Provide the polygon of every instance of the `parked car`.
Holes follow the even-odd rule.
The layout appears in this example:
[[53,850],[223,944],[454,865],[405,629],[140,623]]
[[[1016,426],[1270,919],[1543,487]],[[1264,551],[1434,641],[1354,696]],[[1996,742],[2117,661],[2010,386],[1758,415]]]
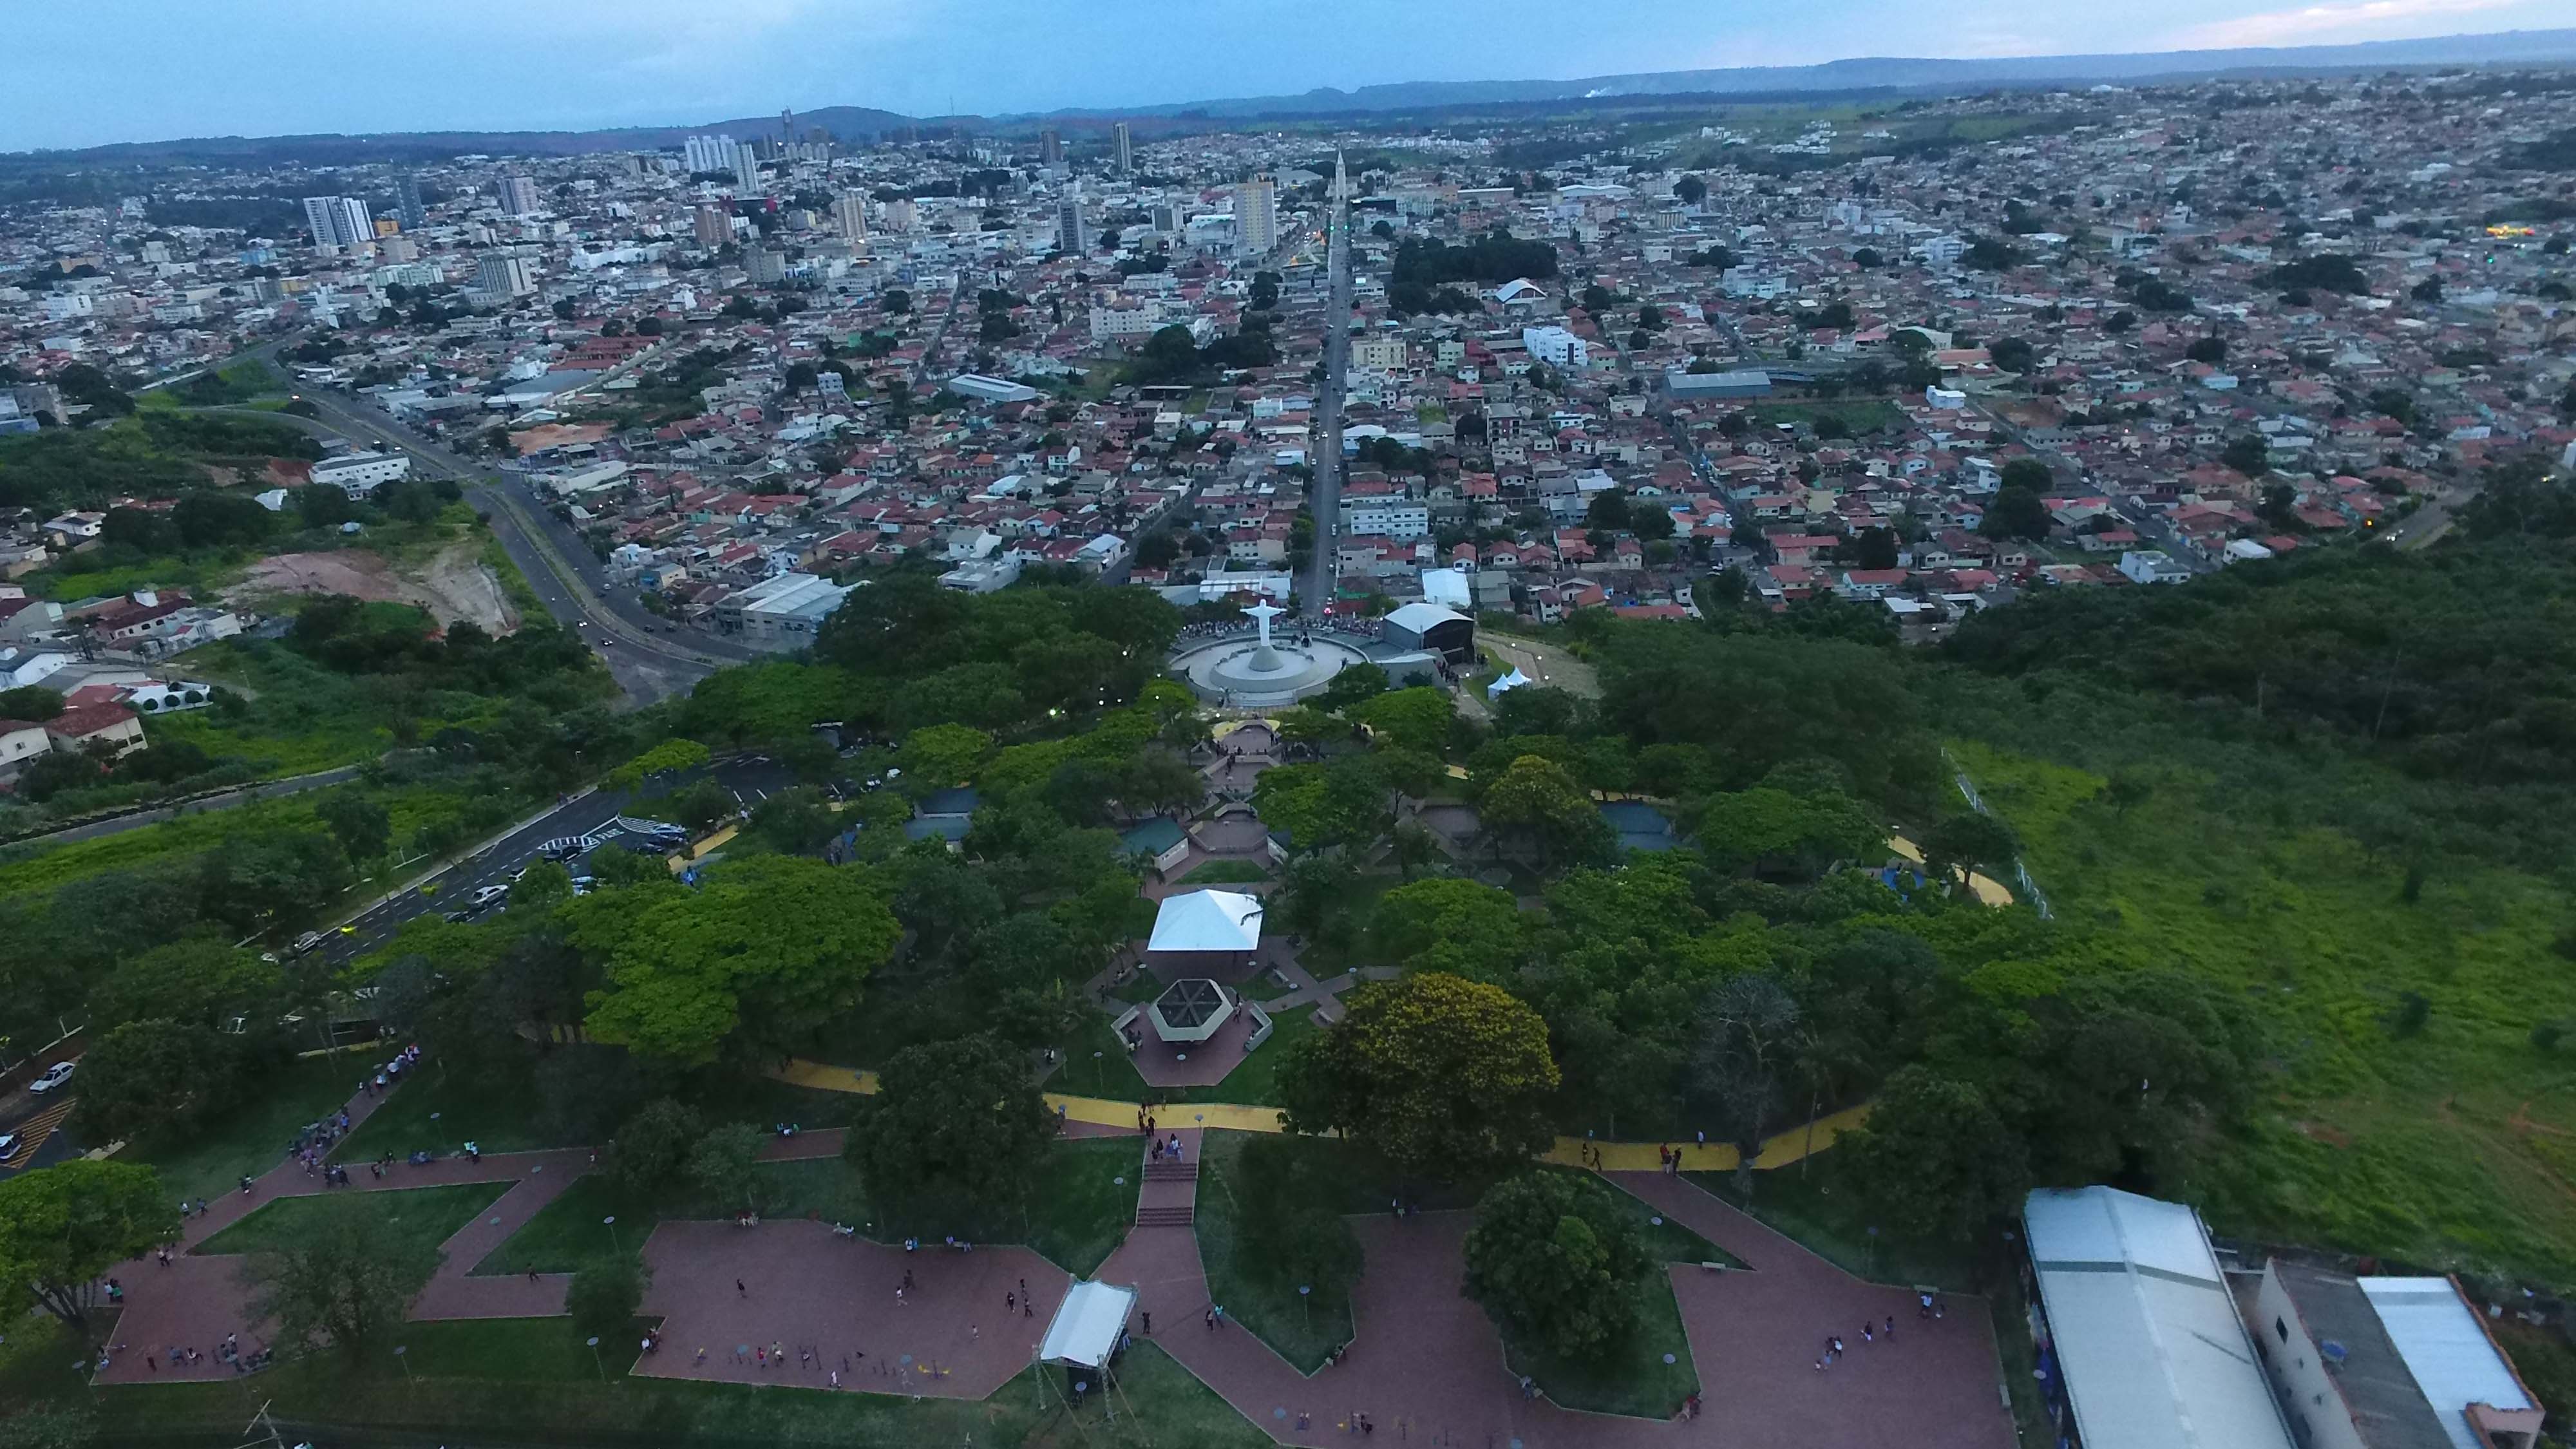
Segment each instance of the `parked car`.
[[62,1085],[73,1076],[76,1066],[74,1061],[63,1061],[50,1066],[29,1083],[29,1091],[36,1093],[47,1093]]
[[15,1133],[0,1133],[0,1161],[4,1161],[16,1155],[21,1145],[21,1137]]

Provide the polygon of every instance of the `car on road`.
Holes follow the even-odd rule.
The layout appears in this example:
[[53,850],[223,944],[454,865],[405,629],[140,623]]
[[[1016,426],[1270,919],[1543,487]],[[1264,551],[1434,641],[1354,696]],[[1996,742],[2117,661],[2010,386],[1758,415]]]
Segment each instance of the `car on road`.
[[74,1061],[63,1061],[50,1066],[29,1083],[28,1090],[34,1093],[47,1093],[62,1085],[72,1077],[77,1066]]
[[461,909],[444,913],[442,919],[448,923],[455,924],[464,924],[473,920],[474,912],[470,910]]
[[548,842],[540,848],[539,855],[545,859],[558,862],[569,860],[581,854],[585,847],[584,842],[578,839],[566,839]]
[[469,903],[472,910],[479,911],[490,907],[505,899],[509,893],[509,886],[505,884],[492,884],[475,889]]
[[308,953],[320,947],[326,939],[324,933],[317,931],[308,931],[296,939],[290,949],[292,954],[299,955]]
[[13,1133],[0,1133],[0,1161],[5,1161],[15,1156],[20,1149],[21,1141],[19,1134]]

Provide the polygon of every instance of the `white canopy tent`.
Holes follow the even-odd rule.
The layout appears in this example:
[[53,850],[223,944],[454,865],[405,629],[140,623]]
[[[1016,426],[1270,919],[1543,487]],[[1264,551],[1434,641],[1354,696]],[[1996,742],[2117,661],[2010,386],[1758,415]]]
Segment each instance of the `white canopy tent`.
[[1108,1363],[1120,1346],[1137,1298],[1136,1288],[1091,1281],[1074,1284],[1057,1309],[1038,1349],[1039,1362],[1070,1368],[1099,1369]]
[[1260,897],[1238,892],[1203,890],[1168,897],[1161,902],[1147,948],[1153,953],[1249,953],[1259,948],[1264,907]]
[[1498,698],[1507,691],[1532,684],[1530,678],[1515,665],[1508,673],[1494,680],[1487,688],[1489,701]]

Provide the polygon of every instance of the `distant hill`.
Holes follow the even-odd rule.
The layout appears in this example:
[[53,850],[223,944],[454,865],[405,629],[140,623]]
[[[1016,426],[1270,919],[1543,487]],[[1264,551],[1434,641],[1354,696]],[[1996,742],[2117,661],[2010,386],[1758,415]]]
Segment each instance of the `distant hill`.
[[1323,88],[1299,94],[1203,101],[1116,111],[1067,109],[1050,115],[1174,115],[1186,112],[1216,118],[1395,111],[1483,104],[1689,94],[1784,94],[1870,90],[1955,91],[1990,86],[2018,87],[2178,80],[2201,77],[2446,66],[2576,62],[2576,28],[2322,46],[1980,59],[1856,58],[1805,66],[1751,67],[1594,76],[1567,80],[1396,83],[1343,90]]
[[[1124,115],[1179,130],[1178,122],[1443,110],[1464,107],[1694,96],[1779,98],[1822,93],[1953,93],[1990,87],[2026,88],[2457,66],[2576,64],[2576,28],[2322,46],[1982,59],[1854,58],[1807,66],[1751,67],[1593,76],[1567,80],[1429,81],[1120,108],[1070,108],[1045,113],[918,118],[875,108],[836,105],[797,114],[798,130],[821,127],[844,141],[870,141],[904,126],[1025,127],[1052,120],[1090,127]],[[435,132],[196,138],[33,154],[44,163],[121,164],[184,160],[294,160],[317,166],[428,160],[465,154],[563,155],[674,148],[691,133],[776,134],[775,114],[693,124],[580,131]]]

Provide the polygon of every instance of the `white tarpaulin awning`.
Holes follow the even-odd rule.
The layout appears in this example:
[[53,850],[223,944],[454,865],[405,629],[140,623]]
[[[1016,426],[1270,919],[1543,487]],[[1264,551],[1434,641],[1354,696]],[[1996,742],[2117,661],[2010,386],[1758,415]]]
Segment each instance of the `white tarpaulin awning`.
[[1096,1369],[1107,1363],[1119,1346],[1137,1295],[1133,1287],[1111,1285],[1094,1281],[1075,1283],[1055,1312],[1037,1354],[1042,1363]]
[[1153,952],[1248,952],[1258,949],[1264,908],[1261,897],[1230,891],[1202,890],[1169,897],[1161,902],[1147,948]]

